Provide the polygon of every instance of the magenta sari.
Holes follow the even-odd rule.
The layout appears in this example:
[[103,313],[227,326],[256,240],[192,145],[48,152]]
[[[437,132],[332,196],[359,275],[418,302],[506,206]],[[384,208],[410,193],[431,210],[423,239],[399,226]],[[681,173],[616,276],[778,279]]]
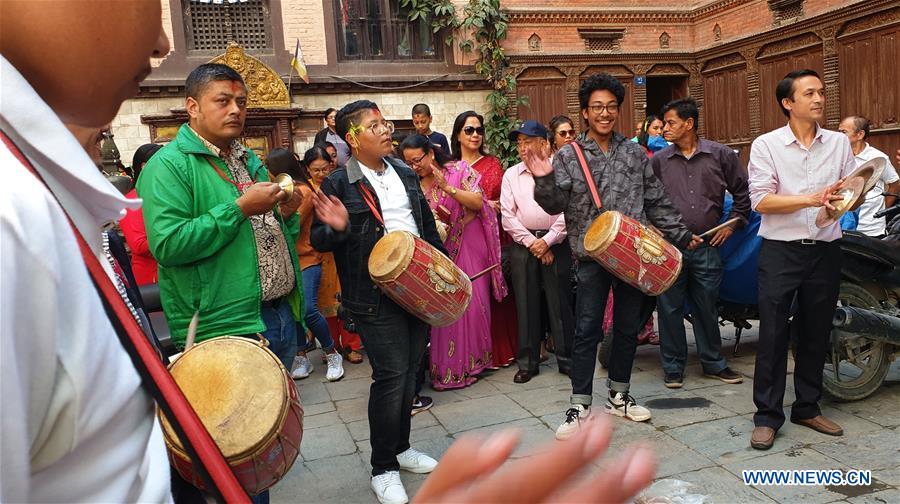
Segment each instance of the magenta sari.
[[[500,301],[507,292],[501,269],[498,267],[489,273],[475,280],[472,286],[472,297],[469,307],[460,319],[451,326],[431,329],[431,375],[433,387],[437,390],[465,387],[476,381],[476,376],[492,363],[490,297]],[[450,214],[446,222],[448,231],[445,246],[455,264],[470,276],[500,262],[500,248],[498,223],[496,215],[484,198],[481,211],[467,224],[462,223],[468,211],[449,194],[432,187],[424,193],[432,209],[440,209],[439,214]],[[463,161],[446,164],[444,174],[449,186],[468,191],[479,191],[480,176]]]

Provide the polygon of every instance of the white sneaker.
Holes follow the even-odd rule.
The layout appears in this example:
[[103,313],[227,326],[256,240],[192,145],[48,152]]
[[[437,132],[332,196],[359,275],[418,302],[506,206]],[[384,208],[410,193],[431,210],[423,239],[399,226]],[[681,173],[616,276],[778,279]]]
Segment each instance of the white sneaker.
[[408,503],[408,497],[399,475],[399,471],[389,471],[371,478],[371,486],[379,502],[383,504],[404,504]]
[[397,456],[397,458],[400,468],[409,472],[422,474],[431,472],[437,466],[437,461],[413,448],[410,448]]
[[344,377],[344,370],[342,366],[343,358],[340,353],[336,352],[326,354],[327,364],[326,380],[331,381],[337,381]]
[[314,369],[309,359],[306,355],[296,355],[293,362],[291,374],[293,379],[303,379],[308,377]]
[[555,435],[556,439],[561,440],[565,440],[573,436],[578,431],[581,422],[585,420],[590,414],[590,409],[580,404],[573,404],[565,413],[566,418],[562,424],[557,429]]
[[633,421],[639,422],[648,421],[651,417],[651,411],[645,407],[637,405],[634,399],[630,394],[610,391],[610,395],[607,400],[606,407],[608,413],[629,419]]

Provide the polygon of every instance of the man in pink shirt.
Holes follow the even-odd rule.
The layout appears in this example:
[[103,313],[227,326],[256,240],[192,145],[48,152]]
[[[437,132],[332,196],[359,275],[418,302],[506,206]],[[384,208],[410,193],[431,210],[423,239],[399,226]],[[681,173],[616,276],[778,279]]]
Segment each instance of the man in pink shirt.
[[855,169],[855,159],[846,135],[822,129],[818,123],[825,120],[825,88],[820,78],[812,69],[790,72],[776,87],[777,102],[789,120],[786,126],[760,136],[752,143],[749,166],[749,186],[751,207],[762,215],[759,233],[763,240],[759,258],[759,297],[760,329],[754,376],[755,427],[751,437],[751,447],[769,450],[785,418],[782,406],[785,389],[788,344],[791,331],[789,320],[793,300],[796,295],[798,309],[792,323],[798,336],[794,372],[796,398],[791,408],[791,422],[834,436],[843,435],[842,427],[822,415],[818,405],[822,388],[822,376],[834,309],[838,298],[842,252],[837,241],[842,235],[838,221],[819,229],[815,221],[822,206],[833,209],[832,202],[842,198],[833,194],[842,180]]
[[[503,177],[500,198],[502,225],[515,242],[510,248],[510,262],[512,282],[518,316],[519,340],[517,359],[519,370],[513,380],[517,383],[526,383],[539,372],[540,356],[540,342],[543,335],[542,302],[546,302],[550,330],[555,342],[559,371],[568,375],[574,327],[574,315],[572,309],[570,273],[572,264],[572,255],[567,239],[564,214],[548,215],[534,200],[534,180],[523,161],[507,169]],[[549,149],[547,129],[537,121],[529,120],[509,135],[510,140],[517,142],[520,158],[527,147]]]

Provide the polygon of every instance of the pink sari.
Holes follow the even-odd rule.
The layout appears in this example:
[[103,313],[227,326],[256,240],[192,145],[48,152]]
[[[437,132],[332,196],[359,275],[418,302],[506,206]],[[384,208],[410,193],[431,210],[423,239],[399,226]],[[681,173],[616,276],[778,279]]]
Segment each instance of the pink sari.
[[[501,300],[508,292],[499,266],[488,274],[476,279],[472,286],[472,297],[469,307],[460,319],[451,326],[431,329],[431,374],[433,387],[437,390],[465,387],[476,381],[475,377],[492,363],[490,298]],[[448,193],[432,188],[424,192],[432,209],[440,208],[449,212],[447,221],[448,231],[445,246],[455,264],[470,276],[500,262],[499,230],[496,215],[484,198],[481,211],[467,224],[463,223],[467,210]],[[449,186],[468,191],[479,191],[479,175],[464,162],[460,161],[444,166],[444,174]]]

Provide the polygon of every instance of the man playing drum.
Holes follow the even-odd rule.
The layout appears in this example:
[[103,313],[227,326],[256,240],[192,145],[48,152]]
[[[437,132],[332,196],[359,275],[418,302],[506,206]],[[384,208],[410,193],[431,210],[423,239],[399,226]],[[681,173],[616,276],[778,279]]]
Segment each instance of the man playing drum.
[[[596,74],[585,80],[578,93],[582,114],[589,126],[589,131],[581,134],[576,141],[582,149],[593,180],[588,182],[572,143],[558,150],[551,164],[545,153],[529,150],[524,159],[535,180],[535,199],[548,214],[565,213],[568,236],[578,262],[576,308],[576,326],[570,378],[572,383],[571,407],[565,412],[565,419],[556,432],[557,439],[567,439],[573,435],[590,412],[593,378],[598,344],[601,340],[604,309],[611,285],[616,301],[614,308],[614,338],[609,367],[607,412],[636,421],[647,421],[651,415],[648,409],[638,405],[629,393],[630,378],[638,334],[652,311],[653,299],[630,285],[618,280],[584,252],[584,235],[599,211],[614,210],[634,219],[653,224],[678,246],[694,248],[702,241],[682,224],[680,215],[665,195],[663,186],[653,173],[643,149],[613,130],[625,95],[624,86],[609,74]],[[589,184],[595,184],[603,209],[597,209]]]
[[420,188],[418,176],[406,165],[391,157],[393,124],[385,120],[375,103],[362,100],[345,105],[337,114],[336,130],[352,149],[352,156],[345,167],[332,172],[315,195],[316,216],[311,229],[311,244],[321,252],[333,252],[342,289],[342,304],[354,319],[373,368],[368,410],[370,432],[372,475],[371,486],[381,503],[406,503],[408,498],[399,476],[400,469],[416,473],[430,473],[438,463],[433,459],[409,446],[409,439],[416,375],[425,351],[429,328],[426,323],[406,311],[388,297],[373,283],[368,270],[369,257],[377,241],[388,232],[406,231],[420,237],[446,255],[445,250],[438,235],[431,210]]

